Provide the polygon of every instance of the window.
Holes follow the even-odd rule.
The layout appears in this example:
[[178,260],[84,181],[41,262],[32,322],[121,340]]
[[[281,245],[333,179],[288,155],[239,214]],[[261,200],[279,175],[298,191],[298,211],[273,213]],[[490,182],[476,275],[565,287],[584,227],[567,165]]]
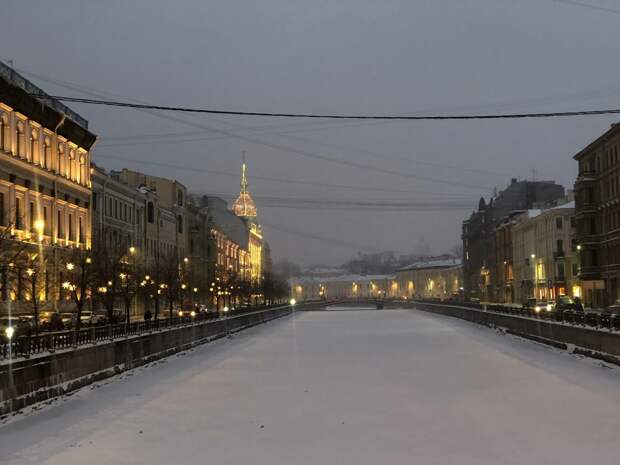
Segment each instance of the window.
[[17,229],[21,229],[23,228],[22,207],[22,199],[16,197],[15,202],[15,228]]
[[561,281],[564,281],[565,279],[565,268],[563,263],[558,263],[557,268],[557,279]]
[[51,149],[51,139],[48,135],[44,139],[44,146],[42,163],[41,163],[43,167],[47,169],[51,169],[51,162],[52,158]]
[[79,217],[78,228],[78,234],[79,242],[84,243],[85,241],[84,229],[83,225],[83,221],[82,217]]
[[97,193],[93,191],[92,196],[93,211],[96,211],[97,209]]
[[57,235],[60,239],[64,238],[64,231],[63,218],[62,211],[59,210],[57,213]]
[[34,233],[35,231],[35,204],[34,202],[30,202],[30,208],[29,212],[30,218],[29,216],[30,226],[30,231]]
[[51,231],[51,227],[48,208],[47,206],[44,206],[43,209],[44,233],[44,234],[49,236]]
[[58,144],[57,165],[57,171],[60,176],[65,176],[66,170],[65,144],[63,142],[59,142]]
[[123,209],[124,207],[124,218],[123,218],[126,223],[128,219],[127,204],[124,204]]
[[75,241],[75,232],[73,220],[73,215],[71,214],[70,213],[68,219],[69,239],[71,241]]
[[183,206],[183,193],[182,189],[178,189],[177,194],[177,202],[178,206]]
[[18,121],[16,127],[16,155],[23,157],[25,157],[26,144],[25,135],[25,122],[21,121]]
[[556,228],[558,229],[562,229],[563,225],[563,218],[561,217],[557,217],[556,220]]
[[572,276],[574,277],[578,276],[579,268],[577,263],[573,263],[572,266]]
[[154,206],[152,202],[149,202],[147,205],[147,219],[148,223],[154,223]]
[[6,226],[5,221],[5,197],[4,193],[0,193],[0,226]]
[[116,200],[114,200],[114,218],[117,218],[118,220],[118,201]]
[[179,215],[177,219],[177,225],[178,233],[181,234],[183,233],[183,219],[182,215]]
[[559,256],[560,256],[564,255],[563,242],[563,240],[557,240],[556,247],[557,252]]
[[8,152],[10,148],[10,127],[8,115],[7,113],[2,113],[0,116],[0,150],[4,149],[4,150]]
[[40,164],[39,137],[39,130],[35,128],[31,128],[30,135],[30,160],[35,164]]

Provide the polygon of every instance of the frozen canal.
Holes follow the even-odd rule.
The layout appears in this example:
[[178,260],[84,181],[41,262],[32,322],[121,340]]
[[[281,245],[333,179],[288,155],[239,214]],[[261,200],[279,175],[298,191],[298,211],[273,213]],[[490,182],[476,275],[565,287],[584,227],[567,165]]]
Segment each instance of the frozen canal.
[[184,465],[188,464],[231,465],[469,465],[548,465],[620,464],[620,371],[458,320],[405,310],[300,313],[203,347],[96,388],[86,388],[65,401],[0,427],[0,463],[4,465],[29,464],[83,465],[139,464]]

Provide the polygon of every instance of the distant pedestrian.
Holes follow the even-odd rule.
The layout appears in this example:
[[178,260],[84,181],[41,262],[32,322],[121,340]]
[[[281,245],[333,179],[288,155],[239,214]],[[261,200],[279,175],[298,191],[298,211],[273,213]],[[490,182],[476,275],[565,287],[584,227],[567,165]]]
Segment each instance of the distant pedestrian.
[[582,312],[584,311],[584,308],[580,298],[578,297],[577,296],[574,300],[575,304],[575,311]]
[[152,318],[152,314],[150,310],[151,309],[147,309],[145,313],[144,314],[144,320],[149,323]]

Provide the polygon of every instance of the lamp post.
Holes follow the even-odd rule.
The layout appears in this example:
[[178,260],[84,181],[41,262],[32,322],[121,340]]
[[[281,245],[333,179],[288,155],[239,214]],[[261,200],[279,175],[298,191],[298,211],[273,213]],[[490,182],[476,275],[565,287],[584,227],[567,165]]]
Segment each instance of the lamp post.
[[537,295],[538,285],[537,271],[535,258],[536,260],[536,256],[533,252],[530,257],[531,259],[533,268],[532,273],[534,283],[533,284],[533,294],[534,292],[533,298],[538,299]]

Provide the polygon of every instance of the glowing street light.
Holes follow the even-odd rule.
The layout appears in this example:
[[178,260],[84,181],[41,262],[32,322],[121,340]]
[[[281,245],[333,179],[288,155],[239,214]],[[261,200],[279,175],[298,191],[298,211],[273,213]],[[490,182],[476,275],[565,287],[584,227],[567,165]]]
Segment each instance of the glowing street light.
[[73,263],[70,262],[66,264],[66,269],[70,271],[74,270],[75,266]]
[[132,253],[132,255],[136,253],[136,248],[134,246],[130,246],[132,247],[129,247],[129,251],[131,255]]
[[296,299],[292,298],[291,300],[290,298],[290,305],[292,306],[296,305]]
[[5,335],[7,338],[7,339],[11,340],[14,334],[15,330],[12,326],[9,326],[5,328]]

